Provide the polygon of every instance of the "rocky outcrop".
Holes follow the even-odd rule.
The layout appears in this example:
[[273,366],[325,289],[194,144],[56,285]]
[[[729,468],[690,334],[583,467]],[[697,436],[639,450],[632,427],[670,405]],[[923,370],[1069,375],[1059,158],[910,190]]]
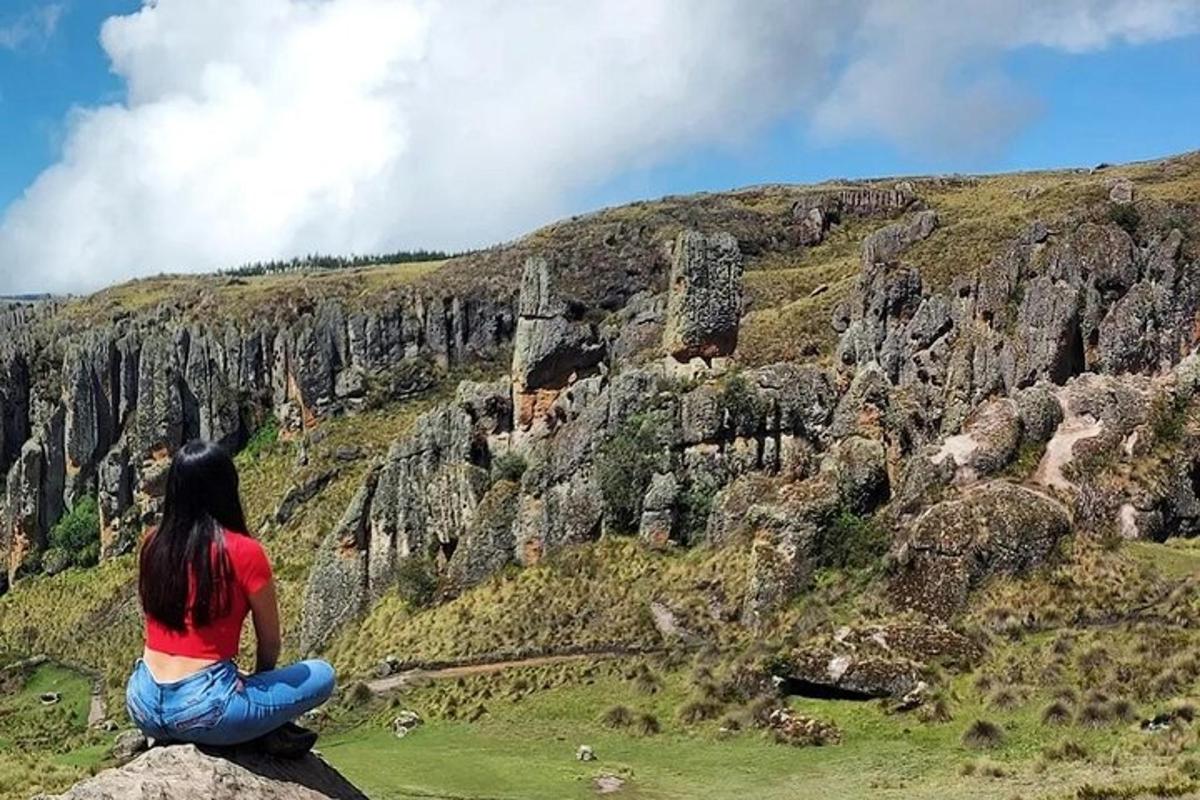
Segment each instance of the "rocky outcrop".
[[[509,399],[507,382],[462,385],[455,400],[422,416],[363,486],[339,528],[323,543],[309,585],[305,613],[305,648],[319,648],[338,627],[391,587],[407,559],[427,559],[451,587],[468,586],[509,563],[532,564],[558,548],[596,538],[603,529],[639,534],[653,546],[702,542],[709,528],[708,500],[735,476],[754,473],[803,477],[818,474],[817,454],[827,448],[827,431],[836,396],[829,374],[817,367],[783,364],[748,371],[724,380],[711,379],[677,395],[661,362],[578,378],[560,389],[543,415],[553,420],[539,435],[513,436],[520,431],[521,372],[515,373],[512,385],[518,408]],[[850,444],[841,449],[822,479],[835,488],[830,496],[815,487],[814,514],[825,520],[839,501],[838,485],[853,508],[870,509],[887,497],[887,479],[878,443]],[[605,505],[598,463],[609,442],[630,433],[632,425],[639,431],[634,458],[654,456],[630,530],[620,530]],[[810,530],[781,517],[776,548],[783,553],[782,582],[802,581],[812,564],[802,557]],[[495,461],[510,454],[528,463],[519,485],[496,477]],[[764,577],[763,595],[778,593]],[[761,573],[771,572],[765,551]]]
[[681,233],[676,242],[670,278],[664,348],[669,355],[682,362],[695,358],[710,359],[730,355],[736,347],[742,309],[742,283],[743,263],[737,240],[727,233],[706,234],[695,231]]
[[977,277],[957,279],[947,292],[927,293],[919,272],[900,263],[904,242],[929,228],[920,215],[910,223],[873,234],[864,246],[863,271],[837,349],[842,369],[860,376],[864,368],[878,367],[889,387],[900,391],[905,406],[905,421],[891,432],[906,449],[958,433],[972,411],[988,398],[997,395],[1011,396],[1041,381],[1059,385],[1084,372],[1143,373],[1168,370],[1196,344],[1194,320],[1200,308],[1200,285],[1181,262],[1181,234],[1176,230],[1138,247],[1122,227],[1085,222],[1057,232],[1037,223]]
[[891,622],[884,624],[840,627],[830,636],[817,637],[790,651],[775,663],[773,671],[783,682],[781,689],[792,694],[858,699],[875,698],[900,698],[915,690],[923,675],[935,666],[968,667],[981,657],[982,649],[978,644],[950,628],[934,623]]
[[268,415],[279,419],[286,435],[317,425],[321,418],[427,390],[437,381],[436,366],[491,359],[505,352],[514,331],[511,299],[473,295],[429,296],[415,290],[390,294],[386,303],[349,310],[331,299],[302,310],[273,308],[254,320],[189,321],[172,305],[79,329],[52,304],[5,306],[0,323],[13,332],[0,346],[0,465],[6,477],[0,511],[0,561],[7,579],[29,570],[59,516],[86,495],[96,495],[101,514],[103,556],[127,551],[142,528],[159,511],[166,463],[183,441],[204,437],[236,450]]
[[895,557],[896,569],[891,582],[893,596],[900,606],[916,609],[941,619],[948,619],[964,606],[968,593],[995,575],[1020,575],[1052,558],[1060,539],[1072,530],[1068,509],[1050,497],[1030,489],[1000,481],[976,486],[958,497],[937,503],[919,516],[897,546]]
[[605,358],[606,348],[594,325],[579,319],[579,310],[552,289],[551,267],[545,258],[531,258],[525,263],[518,302],[518,314],[511,370],[517,430],[528,431],[537,423],[553,426],[555,420],[550,411],[562,391],[569,385],[593,372]]
[[115,798],[134,800],[288,800],[366,800],[366,796],[318,756],[310,754],[298,759],[280,759],[260,754],[204,750],[193,745],[174,745],[153,748],[126,765],[104,771],[76,785],[61,795],[41,795],[35,800],[108,800]]

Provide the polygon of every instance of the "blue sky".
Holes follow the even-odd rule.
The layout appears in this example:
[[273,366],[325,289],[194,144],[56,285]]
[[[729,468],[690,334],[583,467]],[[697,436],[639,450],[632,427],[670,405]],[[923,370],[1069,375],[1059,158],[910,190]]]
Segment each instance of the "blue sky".
[[[101,22],[112,14],[127,13],[140,7],[140,0],[74,0],[63,4],[64,12],[50,35],[38,34],[15,48],[0,47],[0,140],[6,144],[0,162],[0,207],[8,206],[44,168],[56,160],[62,144],[64,120],[72,105],[92,105],[119,100],[123,84],[110,72],[108,60],[99,44],[98,35]],[[0,5],[0,28],[17,24],[24,16],[44,5],[30,0],[4,0]]]
[[1101,52],[1071,55],[1031,46],[1007,57],[1009,70],[1036,93],[1038,108],[1035,119],[1005,146],[985,153],[917,152],[876,137],[822,145],[806,134],[804,118],[785,120],[739,150],[701,150],[663,167],[626,173],[588,194],[588,201],[601,206],[636,198],[775,182],[815,182],[827,179],[955,172],[998,172],[1136,161],[1200,149],[1200,35],[1148,45],[1115,47]]
[[[1200,148],[1200,3],[1176,0],[1072,0],[1072,13],[1055,14],[1067,4],[1028,5],[1028,24],[1008,21],[1016,12],[1003,0],[966,0],[975,14],[910,23],[901,0],[853,0],[823,19],[799,15],[788,0],[690,5],[690,0],[618,0],[580,5],[557,18],[543,9],[535,26],[517,5],[483,14],[468,0],[428,13],[408,0],[164,0],[138,14],[141,0],[3,0],[0,20],[0,291],[39,288],[15,263],[43,268],[48,289],[75,289],[155,271],[203,269],[305,252],[475,246],[510,237],[566,214],[640,198],[761,183],[940,172],[992,172],[1143,159]],[[690,30],[674,38],[683,11]],[[118,19],[101,44],[101,23]],[[320,41],[319,56],[296,49]]]

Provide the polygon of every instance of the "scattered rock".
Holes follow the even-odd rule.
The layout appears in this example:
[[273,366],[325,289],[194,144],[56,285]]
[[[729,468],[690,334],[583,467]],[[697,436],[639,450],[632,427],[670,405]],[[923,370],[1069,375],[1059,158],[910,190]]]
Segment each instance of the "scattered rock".
[[891,710],[896,713],[902,713],[911,711],[923,705],[927,700],[929,696],[929,685],[923,681],[918,681],[915,687],[900,698],[892,708]]
[[577,748],[576,755],[576,759],[580,761],[588,762],[596,760],[596,756],[592,747],[583,743]]
[[403,710],[394,718],[391,725],[394,735],[398,738],[403,738],[412,732],[423,724],[423,720],[420,715],[414,711],[408,710]]
[[598,794],[611,794],[621,791],[625,785],[625,780],[615,775],[603,773],[593,778],[593,787]]
[[1119,178],[1111,182],[1109,196],[1111,202],[1119,204],[1129,204],[1133,202],[1135,191],[1133,182],[1127,178]]
[[399,660],[394,656],[388,656],[377,664],[375,672],[378,677],[387,677],[400,671],[402,665]]
[[832,723],[799,714],[787,708],[779,708],[772,711],[768,718],[767,725],[777,742],[794,746],[822,746],[840,743],[842,736],[840,729]]
[[119,762],[125,762],[148,749],[149,743],[144,734],[137,730],[126,730],[117,735],[111,750],[112,757]]

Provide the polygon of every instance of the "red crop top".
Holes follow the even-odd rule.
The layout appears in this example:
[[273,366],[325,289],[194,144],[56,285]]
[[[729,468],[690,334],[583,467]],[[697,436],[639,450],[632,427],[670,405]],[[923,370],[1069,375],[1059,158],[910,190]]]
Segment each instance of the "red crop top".
[[146,646],[153,650],[168,654],[195,658],[224,660],[237,655],[242,627],[249,610],[249,597],[265,587],[272,578],[271,565],[261,544],[250,536],[230,531],[223,531],[223,540],[233,577],[233,583],[229,613],[201,628],[194,628],[189,621],[185,632],[172,631],[146,615],[145,622]]

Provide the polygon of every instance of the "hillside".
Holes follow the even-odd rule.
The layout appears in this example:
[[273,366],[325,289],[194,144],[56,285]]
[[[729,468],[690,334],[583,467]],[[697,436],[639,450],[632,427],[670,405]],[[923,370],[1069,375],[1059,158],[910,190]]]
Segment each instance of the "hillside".
[[[13,669],[0,687],[0,782],[13,797],[62,788],[106,760],[113,733],[88,722],[84,707],[34,704],[45,681],[65,681],[70,704],[94,678],[100,714],[124,726],[121,685],[140,644],[131,548],[159,509],[164,465],[183,440],[203,435],[237,450],[249,520],[272,554],[280,584],[288,654],[321,652],[339,668],[343,690],[321,720],[329,760],[373,797],[587,797],[603,772],[629,797],[787,797],[818,779],[832,796],[1151,797],[1197,792],[1195,591],[1200,523],[1200,279],[1200,154],[1102,169],[764,187],[630,204],[559,222],[511,243],[445,261],[254,277],[163,275],[69,301],[12,302],[0,309],[0,463],[8,477],[0,504],[0,663],[43,653],[54,663]],[[389,727],[400,708],[417,708],[427,723],[401,739]],[[595,746],[598,763],[571,759],[581,743]]]

